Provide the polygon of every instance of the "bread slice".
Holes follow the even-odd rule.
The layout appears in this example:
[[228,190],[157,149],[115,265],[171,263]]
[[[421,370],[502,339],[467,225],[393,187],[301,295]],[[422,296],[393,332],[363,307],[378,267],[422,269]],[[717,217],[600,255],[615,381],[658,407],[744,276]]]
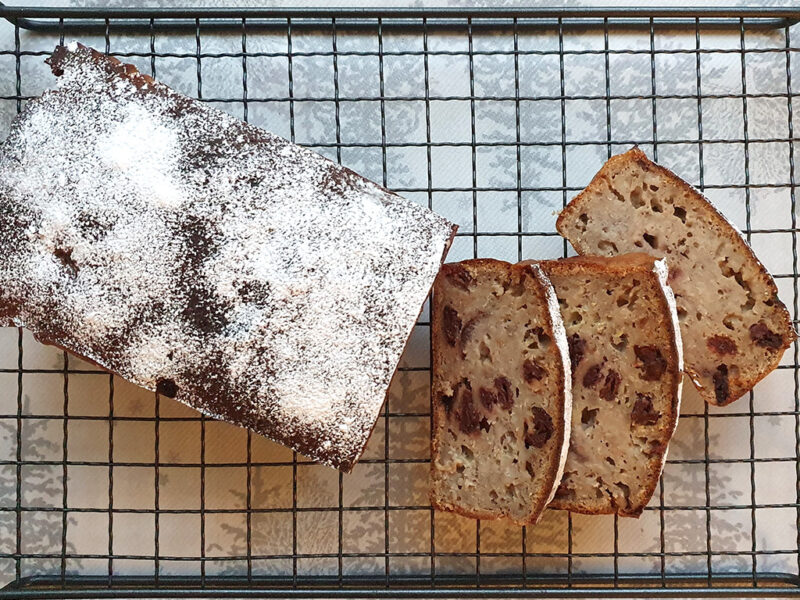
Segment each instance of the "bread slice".
[[321,156],[174,91],[115,59],[78,44],[58,47],[48,61],[59,80],[58,88],[28,102],[13,124],[0,156],[0,322],[27,327],[39,340],[68,349],[138,385],[173,398],[209,415],[263,434],[325,464],[349,471],[362,453],[380,411],[395,369],[455,232],[455,226],[425,208],[400,197]]
[[588,185],[562,212],[557,221],[557,230],[569,240],[580,254],[614,255],[639,251],[668,259],[670,284],[675,293],[684,346],[686,370],[702,397],[711,404],[726,405],[743,395],[778,365],[784,351],[797,338],[788,311],[778,297],[776,284],[741,235],[699,192],[668,170],[651,162],[640,149],[634,149],[611,158]]
[[539,263],[553,284],[560,306],[571,353],[573,406],[569,453],[561,484],[550,507],[591,514],[616,513],[622,516],[639,516],[654,492],[666,457],[667,447],[677,424],[682,380],[682,351],[674,299],[667,282],[666,262],[639,252],[613,258],[581,257]]
[[435,282],[432,315],[433,371],[432,409],[433,413],[431,501],[434,507],[481,519],[506,517],[520,524],[534,523],[552,498],[561,476],[567,450],[571,407],[570,372],[566,338],[552,287],[538,266],[514,265],[489,258],[444,265]]

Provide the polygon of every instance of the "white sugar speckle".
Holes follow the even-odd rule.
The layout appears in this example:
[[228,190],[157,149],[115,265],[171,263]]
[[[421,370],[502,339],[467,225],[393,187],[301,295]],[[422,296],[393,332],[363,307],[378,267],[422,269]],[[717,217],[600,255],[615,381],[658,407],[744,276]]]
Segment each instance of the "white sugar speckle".
[[75,43],[53,55],[62,71],[57,90],[30,102],[15,122],[0,156],[0,240],[5,256],[0,265],[0,306],[8,319],[151,390],[157,389],[206,413],[252,428],[327,464],[349,468],[364,449],[404,347],[451,239],[453,225],[426,209],[392,194],[322,157],[150,81]]
[[130,186],[136,187],[137,194],[165,207],[177,208],[188,195],[181,189],[179,173],[173,172],[175,164],[174,158],[179,151],[179,141],[175,131],[163,126],[147,112],[146,108],[135,103],[127,103],[120,115],[120,122],[109,130],[108,136],[98,140],[96,154],[110,169],[119,172],[119,178],[124,178]]

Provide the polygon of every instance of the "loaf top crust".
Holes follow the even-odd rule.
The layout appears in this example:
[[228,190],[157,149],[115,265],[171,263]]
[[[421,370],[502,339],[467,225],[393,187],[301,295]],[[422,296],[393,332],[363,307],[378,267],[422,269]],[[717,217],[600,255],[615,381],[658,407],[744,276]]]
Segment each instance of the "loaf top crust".
[[650,161],[639,148],[610,158],[585,189],[573,199],[558,217],[557,228],[581,254],[612,256],[629,252],[645,252],[659,258],[666,257],[669,267],[669,283],[675,293],[684,346],[685,369],[703,398],[711,404],[725,405],[740,397],[777,366],[784,352],[797,338],[788,310],[779,298],[776,284],[738,230],[700,193],[672,172]]
[[30,101],[12,126],[0,160],[0,320],[30,329],[42,342],[59,345],[143,387],[180,400],[206,414],[252,429],[323,463],[349,471],[364,449],[406,342],[454,234],[455,226],[423,207],[402,198],[319,155],[176,92],[115,59],[78,44],[58,47],[48,62],[58,78],[58,88]]

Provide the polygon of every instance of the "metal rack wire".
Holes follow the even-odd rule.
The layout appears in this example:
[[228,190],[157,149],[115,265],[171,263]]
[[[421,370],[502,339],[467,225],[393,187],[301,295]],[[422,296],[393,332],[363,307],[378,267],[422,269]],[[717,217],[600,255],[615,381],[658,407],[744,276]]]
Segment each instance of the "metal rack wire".
[[[195,594],[232,597],[545,596],[549,597],[800,595],[800,414],[797,346],[790,349],[780,369],[785,387],[757,391],[725,411],[690,402],[681,416],[687,444],[677,442],[656,497],[644,514],[650,529],[612,518],[551,517],[543,529],[495,529],[492,523],[457,522],[433,512],[424,497],[429,419],[427,323],[423,314],[359,475],[323,474],[303,459],[246,434],[230,451],[236,433],[160,397],[140,397],[115,378],[61,353],[39,361],[42,351],[23,331],[10,330],[2,343],[0,420],[7,447],[0,461],[6,481],[0,488],[0,568],[7,584],[0,597],[175,597]],[[514,260],[569,251],[543,216],[564,205],[606,157],[632,144],[641,144],[656,160],[690,156],[689,178],[708,194],[741,198],[740,225],[749,240],[766,245],[785,243],[786,267],[775,272],[783,298],[798,321],[798,297],[794,93],[799,11],[790,9],[329,9],[98,9],[0,7],[8,29],[0,37],[0,104],[9,118],[50,82],[35,67],[64,37],[82,39],[193,95],[318,150],[459,221],[462,227],[450,259],[491,255]],[[708,85],[706,59],[733,59],[740,90]],[[767,419],[780,420],[792,446],[764,457],[759,426]],[[745,451],[729,457],[714,451],[722,428],[742,425]],[[745,469],[743,489],[720,503],[717,468]],[[714,102],[736,104],[734,131],[711,136]],[[760,470],[788,465],[792,498],[769,496],[773,483]],[[742,180],[709,179],[727,154],[741,156]],[[755,172],[761,150],[779,146],[778,174]],[[596,127],[582,132],[571,109],[574,102],[591,103]],[[779,522],[792,543],[779,547],[764,546],[762,530]],[[675,89],[665,89],[662,60],[675,60],[686,71]],[[486,71],[505,68],[502,89],[487,89]],[[77,531],[101,539],[86,551],[73,537]],[[693,537],[673,540],[678,515]],[[761,103],[781,109],[764,128]],[[691,114],[691,132],[674,124],[674,106],[681,117]],[[454,83],[443,75],[460,64],[467,79]],[[781,64],[755,79],[763,59]],[[577,89],[576,78],[594,78],[594,89]],[[694,472],[696,491],[675,483]],[[138,540],[135,529],[145,522],[149,541]],[[528,125],[553,116],[545,132]],[[649,547],[635,544],[646,530],[652,534]],[[686,44],[662,44],[662,36],[677,36]],[[721,31],[737,43],[719,46]],[[395,105],[415,108],[398,116]],[[179,492],[164,483],[177,478]],[[140,505],[141,488],[152,491]],[[486,122],[503,124],[486,133]],[[637,65],[641,81],[630,83]],[[546,75],[530,82],[536,68]],[[627,114],[627,131],[617,124]]]

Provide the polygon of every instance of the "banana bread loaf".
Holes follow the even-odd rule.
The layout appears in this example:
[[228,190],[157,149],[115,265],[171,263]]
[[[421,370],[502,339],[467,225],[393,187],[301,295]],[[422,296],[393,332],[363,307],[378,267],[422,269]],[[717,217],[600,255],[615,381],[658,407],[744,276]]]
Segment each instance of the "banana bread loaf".
[[378,415],[395,368],[455,231],[453,225],[425,208],[396,195],[321,156],[178,93],[110,57],[76,44],[58,48],[48,62],[59,81],[57,89],[29,102],[13,124],[0,159],[0,321],[30,329],[39,338],[87,358],[138,385],[176,399],[210,415],[266,435],[324,463],[349,470],[361,454]]

